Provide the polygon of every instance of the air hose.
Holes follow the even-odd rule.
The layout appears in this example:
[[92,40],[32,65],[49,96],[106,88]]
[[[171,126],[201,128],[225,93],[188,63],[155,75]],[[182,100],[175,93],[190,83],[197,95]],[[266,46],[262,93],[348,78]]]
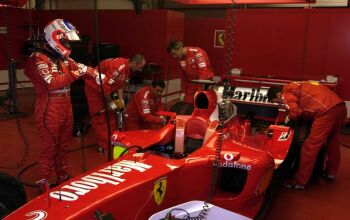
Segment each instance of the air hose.
[[96,47],[96,56],[99,78],[102,100],[103,100],[104,108],[106,111],[104,112],[107,124],[106,122],[106,124],[108,132],[108,161],[110,162],[112,159],[111,144],[111,140],[110,138],[111,134],[111,130],[109,122],[109,117],[107,105],[104,94],[104,88],[103,88],[100,64],[100,59],[99,40],[98,17],[97,0],[94,0],[94,5],[95,23],[95,27]]
[[17,102],[15,96],[16,98],[16,63],[14,59],[10,59],[9,70],[9,81],[10,83],[9,88],[9,92],[11,95],[10,99],[11,101],[9,108],[9,113],[15,115],[16,125],[20,136],[23,142],[24,146],[24,150],[22,158],[20,160],[16,166],[10,167],[6,167],[0,166],[0,168],[5,169],[17,169],[23,166],[23,165],[26,161],[28,158],[30,151],[30,147],[29,142],[23,131],[23,129],[19,119],[18,114],[19,114],[17,110],[18,108]]
[[[35,162],[25,167],[18,173],[17,178],[22,184],[27,186],[35,188],[39,188],[39,186],[37,184],[24,182],[25,181],[21,181],[21,177],[23,174],[24,173],[31,168],[38,164],[38,162]],[[81,147],[73,149],[69,151],[67,152],[70,153],[77,151],[81,149]],[[97,144],[90,144],[92,145],[88,145],[83,148],[88,148],[97,146]]]

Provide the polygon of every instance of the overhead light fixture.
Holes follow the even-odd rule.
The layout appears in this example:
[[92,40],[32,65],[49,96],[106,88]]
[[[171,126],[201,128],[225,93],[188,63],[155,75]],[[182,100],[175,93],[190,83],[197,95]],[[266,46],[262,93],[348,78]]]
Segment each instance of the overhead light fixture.
[[195,5],[208,5],[213,4],[217,5],[222,4],[297,4],[314,3],[317,1],[315,0],[172,0],[174,1],[182,4]]
[[0,0],[0,7],[21,7],[26,4],[27,0]]

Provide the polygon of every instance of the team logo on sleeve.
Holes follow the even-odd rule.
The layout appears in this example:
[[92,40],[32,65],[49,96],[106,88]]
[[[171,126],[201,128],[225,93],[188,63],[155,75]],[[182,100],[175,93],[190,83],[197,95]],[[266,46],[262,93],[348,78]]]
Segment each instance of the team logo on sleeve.
[[197,58],[201,58],[202,56],[202,54],[200,53],[198,53],[194,56]]
[[201,68],[205,68],[206,67],[206,63],[204,62],[202,62],[198,64],[198,67]]
[[121,81],[125,79],[125,74],[124,74],[119,70],[122,68],[118,68],[120,69],[114,71],[113,74],[113,79],[120,80]]
[[142,109],[144,114],[150,113],[149,103],[148,100],[142,100]]
[[47,69],[42,69],[38,71],[41,73],[39,74],[43,75],[47,75],[51,72]]
[[119,72],[120,70],[120,72],[125,68],[125,64],[121,65],[118,69]]
[[57,65],[55,64],[53,64],[51,70],[52,68],[52,72],[58,72],[59,70]]
[[116,82],[111,78],[110,80],[109,78],[108,84],[112,85],[113,84]]
[[53,77],[51,74],[49,74],[44,76],[43,77],[43,78],[46,82],[50,84]]
[[44,69],[48,69],[48,67],[47,63],[45,63],[41,62],[37,64],[37,69],[40,70]]
[[[47,63],[41,62],[40,62],[36,64],[37,68],[37,69],[40,74],[44,80],[48,83],[50,83],[53,77],[50,73],[49,67]],[[55,66],[52,66],[52,70],[54,67]]]

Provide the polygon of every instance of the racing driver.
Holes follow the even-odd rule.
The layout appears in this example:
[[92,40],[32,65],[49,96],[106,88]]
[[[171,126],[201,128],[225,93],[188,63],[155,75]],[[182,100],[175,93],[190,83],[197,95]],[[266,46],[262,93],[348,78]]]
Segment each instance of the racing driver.
[[31,55],[26,64],[25,73],[31,80],[36,91],[35,120],[36,127],[37,127],[42,145],[38,161],[39,169],[39,175],[44,181],[40,182],[41,191],[44,192],[46,187],[46,183],[50,184],[53,168],[55,171],[57,179],[56,184],[59,184],[69,179],[69,175],[66,171],[67,167],[67,156],[68,146],[72,138],[73,120],[72,109],[70,95],[70,84],[74,81],[81,77],[95,79],[97,75],[93,68],[77,63],[69,57],[71,50],[69,42],[80,40],[78,32],[74,26],[66,20],[60,19],[55,19],[46,26],[41,37],[41,46]]

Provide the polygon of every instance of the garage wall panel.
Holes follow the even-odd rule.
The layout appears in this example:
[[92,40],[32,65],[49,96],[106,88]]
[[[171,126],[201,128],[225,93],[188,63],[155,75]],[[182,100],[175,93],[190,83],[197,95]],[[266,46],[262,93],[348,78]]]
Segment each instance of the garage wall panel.
[[[23,67],[25,63],[25,59],[22,55],[22,49],[24,40],[28,39],[29,33],[29,28],[27,24],[29,24],[29,14],[27,10],[15,8],[8,8],[0,7],[0,26],[3,27],[7,26],[7,30],[8,30],[7,34],[0,34],[0,70],[7,69],[8,65],[7,57],[15,59],[18,67]],[[33,17],[35,17],[35,13],[33,11]],[[7,19],[7,24],[5,23]]]
[[[184,34],[185,18],[184,14],[172,11],[168,11],[166,31],[166,41],[163,46],[161,47],[165,49],[161,51],[165,57],[166,61],[164,64],[164,79],[167,80],[177,79],[180,77],[179,74],[179,66],[176,60],[171,57],[166,51],[167,46],[170,40],[178,40],[183,41],[184,39]],[[176,86],[177,90],[175,91],[180,91],[180,86]]]
[[350,64],[349,60],[350,56],[350,9],[345,11],[336,11],[335,13],[331,13],[330,20],[330,28],[328,34],[327,54],[326,65],[324,70],[324,74],[330,74],[339,75],[341,78],[340,94],[350,100],[350,89],[349,91],[350,83]]
[[232,67],[242,69],[244,74],[249,74],[262,75],[267,73],[271,75],[273,70],[272,68],[273,62],[272,58],[273,52],[273,40],[272,35],[275,31],[274,26],[271,24],[273,20],[273,14],[264,11],[256,10],[256,13],[246,13],[239,11],[235,14],[235,23],[233,37],[233,48]]
[[348,60],[350,56],[350,9],[334,9],[328,8],[326,9],[255,9],[239,10],[237,14],[237,23],[235,28],[233,57],[232,62],[233,67],[242,68],[244,74],[255,76],[271,76],[280,78],[299,79],[309,79],[320,80],[325,78],[329,74],[340,76],[341,82],[339,90],[339,94],[346,100],[350,100],[350,93],[346,88],[350,87],[350,73],[349,75],[350,63]]
[[308,33],[306,37],[307,41],[306,50],[306,56],[303,76],[303,79],[318,79],[324,77],[326,65],[326,61],[329,53],[328,51],[329,45],[329,36],[328,32],[330,31],[330,14],[328,13],[319,12],[315,13],[311,16],[311,11],[309,11],[309,20]]
[[191,46],[199,47],[205,50],[209,57],[210,61],[215,73],[218,75],[224,74],[224,57],[225,53],[224,52],[224,48],[218,47],[214,47],[214,38],[215,30],[225,30],[225,19],[205,18],[185,18],[185,27],[184,34],[185,32],[184,42],[186,45]]
[[290,11],[283,12],[283,10],[274,13],[274,22],[272,23],[274,31],[273,39],[272,52],[272,70],[271,75],[279,77],[292,76],[296,78],[302,78],[302,61],[304,42],[305,18],[305,14],[301,12],[288,12]]

